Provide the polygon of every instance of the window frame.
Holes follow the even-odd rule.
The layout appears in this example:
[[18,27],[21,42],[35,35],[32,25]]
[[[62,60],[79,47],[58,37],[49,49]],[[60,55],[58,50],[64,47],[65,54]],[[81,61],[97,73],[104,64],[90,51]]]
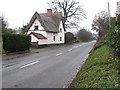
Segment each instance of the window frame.
[[53,41],[55,41],[56,40],[54,35],[53,37]]
[[62,41],[62,37],[60,37],[60,41]]
[[62,32],[62,28],[60,28],[60,32]]
[[[35,25],[34,28],[34,30],[39,30],[39,26],[37,25]],[[36,29],[36,27],[37,27],[37,28]]]

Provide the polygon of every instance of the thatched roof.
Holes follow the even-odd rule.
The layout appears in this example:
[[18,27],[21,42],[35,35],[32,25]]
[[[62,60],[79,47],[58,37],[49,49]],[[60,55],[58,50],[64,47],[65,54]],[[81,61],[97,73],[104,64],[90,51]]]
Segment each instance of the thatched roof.
[[28,31],[31,26],[36,18],[37,19],[38,19],[43,27],[47,32],[53,32],[57,33],[58,31],[59,26],[61,21],[62,21],[62,13],[60,12],[52,13],[52,17],[48,17],[47,14],[48,13],[39,13],[35,12],[35,13],[31,19],[26,31]]

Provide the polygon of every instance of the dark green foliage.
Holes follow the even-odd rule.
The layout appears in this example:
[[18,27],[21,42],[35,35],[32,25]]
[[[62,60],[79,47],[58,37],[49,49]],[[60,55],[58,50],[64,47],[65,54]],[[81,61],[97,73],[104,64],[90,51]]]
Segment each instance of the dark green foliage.
[[111,46],[117,49],[116,50],[119,54],[120,52],[120,16],[118,16],[118,25],[117,23],[118,32],[116,32],[116,44],[115,41],[115,26],[112,26],[109,30],[107,38],[107,43]]
[[118,32],[116,34],[116,51],[120,53],[120,14],[118,17]]
[[84,42],[92,40],[92,33],[89,32],[84,29],[82,29],[77,33],[77,38],[78,36],[79,40]]
[[108,44],[113,47],[114,45],[115,37],[114,36],[115,30],[115,26],[114,26],[110,28],[108,33],[107,40]]
[[31,42],[31,40],[29,35],[15,34],[4,34],[2,35],[3,39],[3,49],[9,52],[16,52],[20,51],[29,50]]
[[74,40],[74,35],[72,33],[68,32],[66,33],[65,34],[65,43],[68,44],[72,43]]
[[28,22],[25,26],[24,24],[21,29],[23,31],[20,33],[25,34],[27,28],[29,24]]

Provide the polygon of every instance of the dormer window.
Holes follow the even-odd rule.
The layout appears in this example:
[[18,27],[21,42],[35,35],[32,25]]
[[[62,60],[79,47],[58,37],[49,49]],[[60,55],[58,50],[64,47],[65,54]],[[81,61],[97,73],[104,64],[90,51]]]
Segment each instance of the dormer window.
[[34,30],[38,30],[38,26],[34,26]]
[[62,32],[62,28],[60,28],[60,32]]

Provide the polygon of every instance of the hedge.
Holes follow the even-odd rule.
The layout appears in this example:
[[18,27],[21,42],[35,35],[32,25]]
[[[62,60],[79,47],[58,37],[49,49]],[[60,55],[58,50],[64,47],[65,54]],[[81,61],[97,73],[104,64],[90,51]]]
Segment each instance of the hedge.
[[119,54],[120,52],[120,15],[118,18],[118,25],[117,23],[118,32],[116,32],[116,44],[115,41],[115,25],[110,28],[108,33],[107,40],[108,44],[113,47],[117,49],[116,50]]
[[115,32],[115,26],[112,26],[109,30],[107,38],[107,41],[110,46],[114,47],[115,39],[115,34],[114,36]]
[[74,39],[74,35],[72,33],[68,32],[66,33],[65,34],[65,43],[68,44],[73,43]]
[[9,52],[17,52],[21,51],[28,50],[30,49],[31,41],[31,37],[29,35],[15,34],[2,34],[3,40],[3,49]]

